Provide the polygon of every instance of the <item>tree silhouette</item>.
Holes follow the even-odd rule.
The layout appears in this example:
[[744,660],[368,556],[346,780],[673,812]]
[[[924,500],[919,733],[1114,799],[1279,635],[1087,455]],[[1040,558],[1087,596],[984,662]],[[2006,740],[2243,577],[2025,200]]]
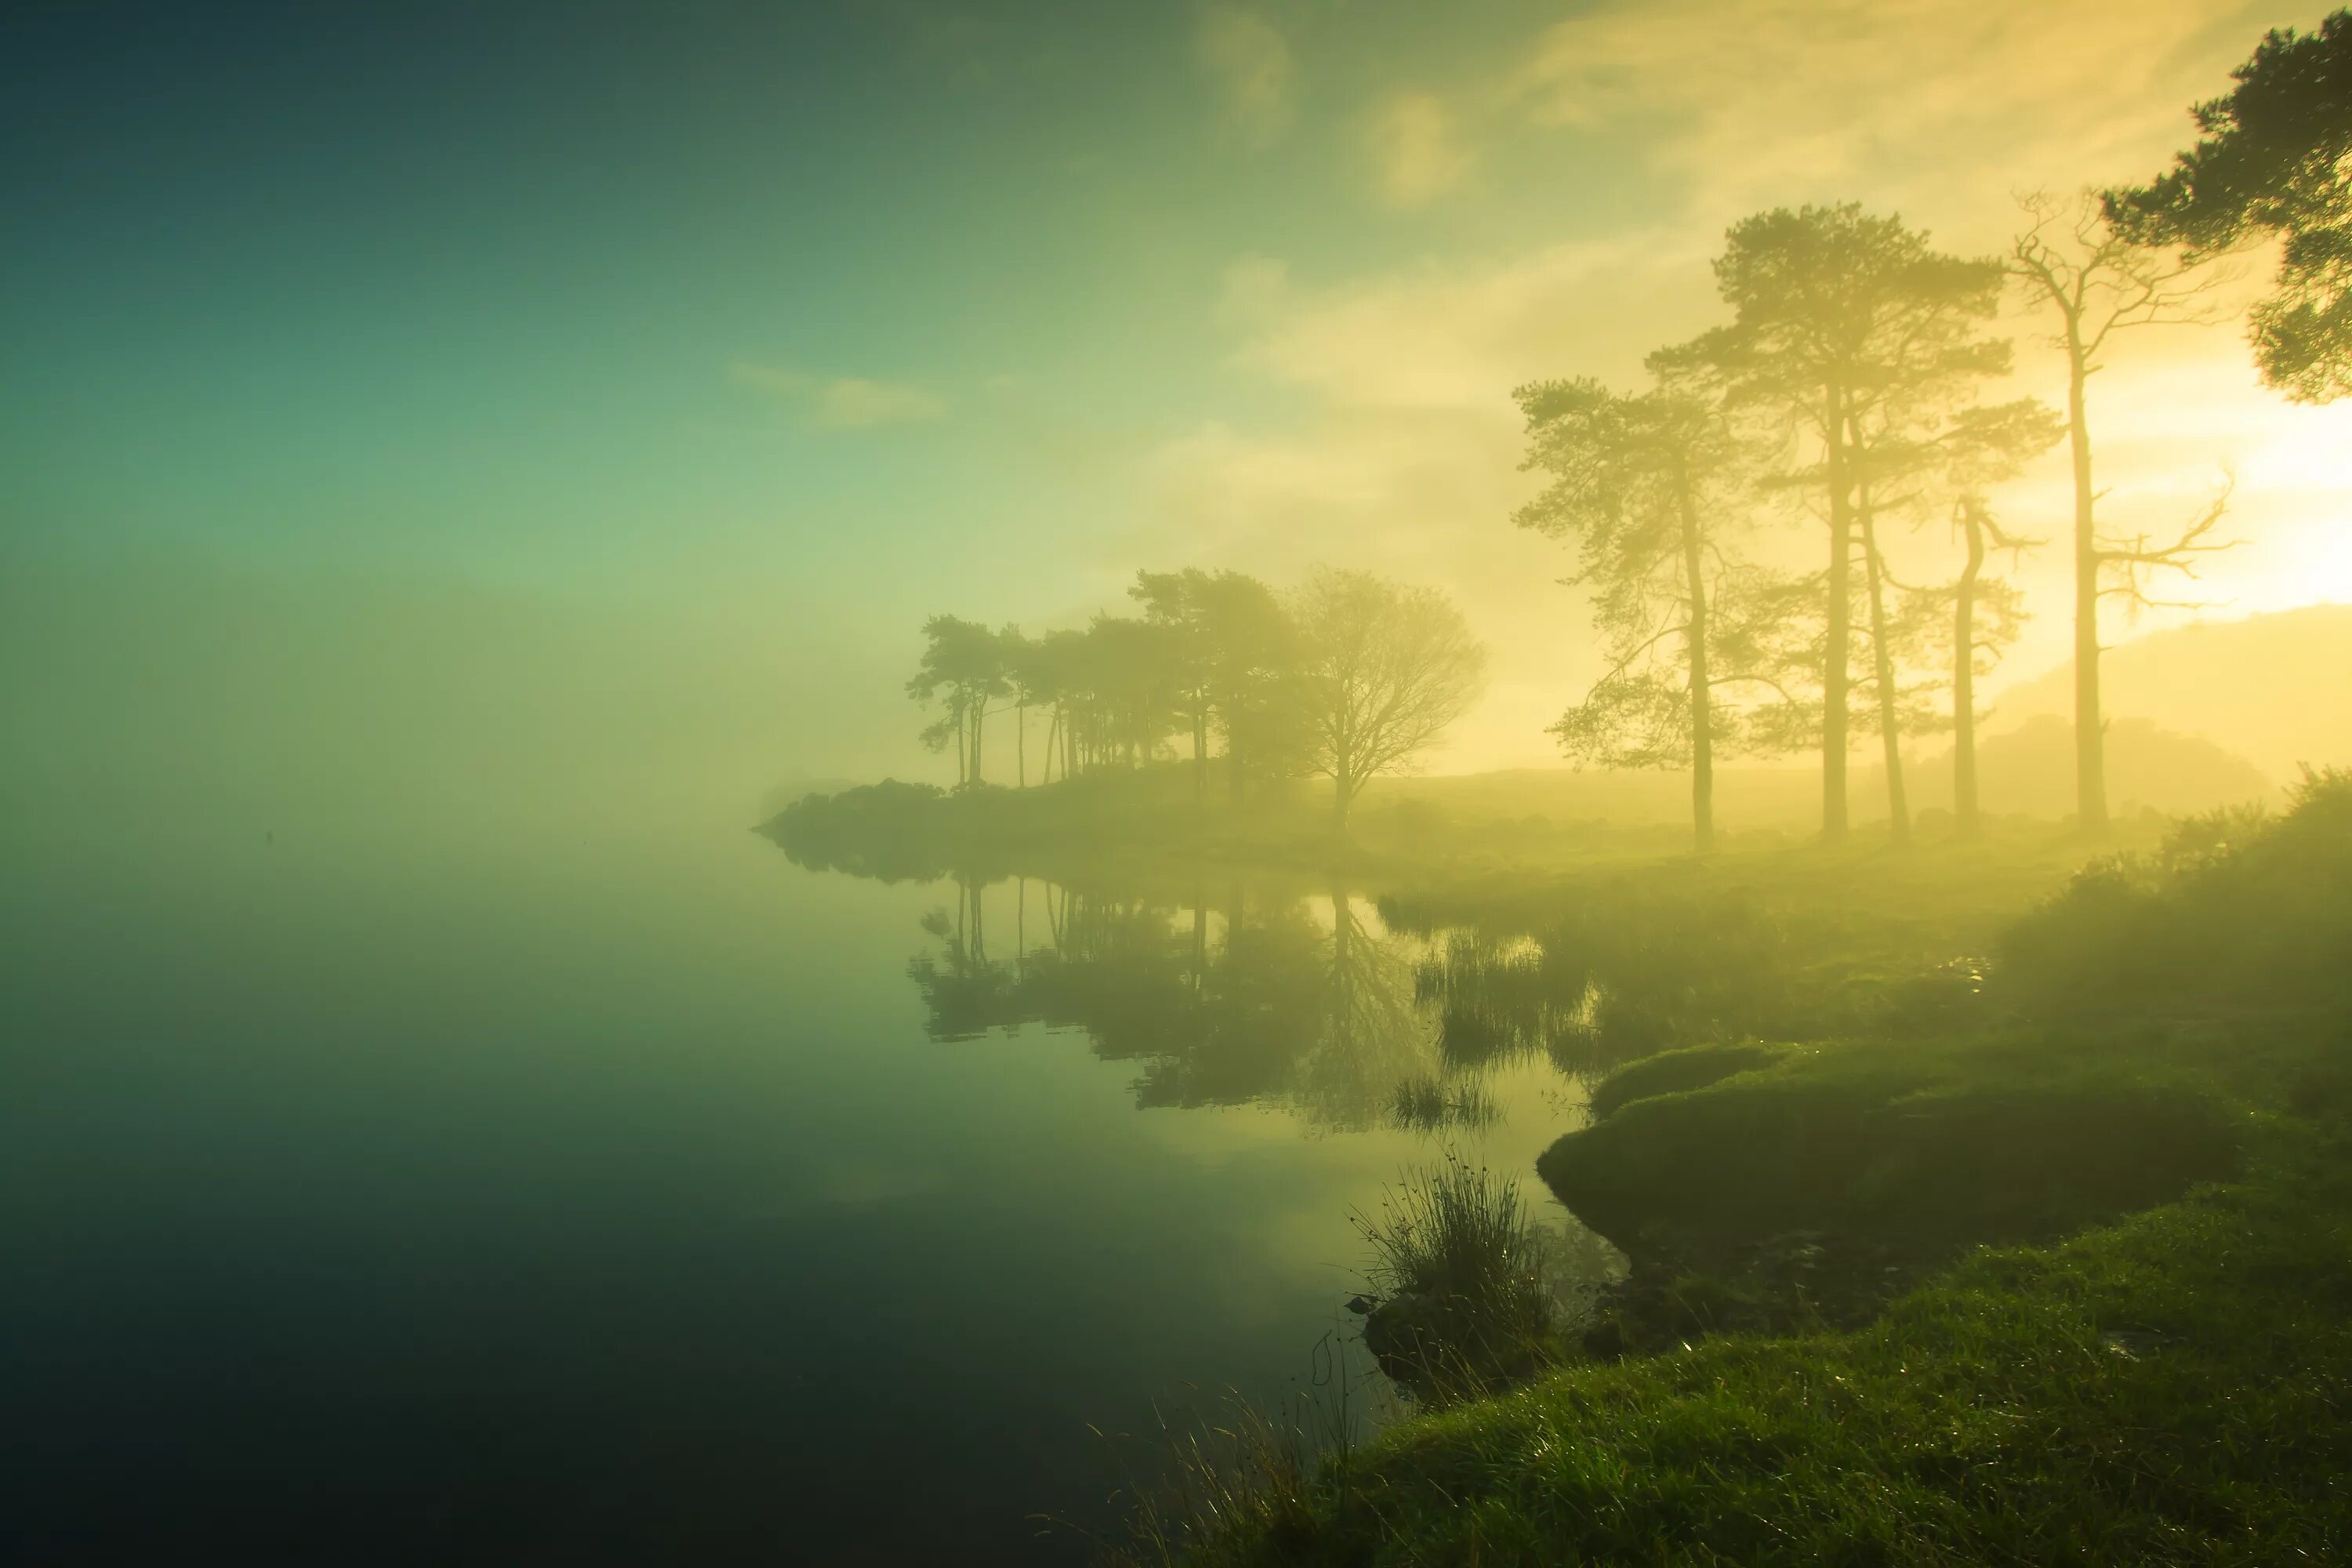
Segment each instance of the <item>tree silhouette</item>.
[[984,721],[996,701],[1013,694],[1003,638],[984,626],[945,615],[933,616],[922,626],[926,644],[916,675],[906,684],[908,696],[926,703],[938,702],[944,711],[921,737],[934,750],[943,750],[951,740],[957,750],[959,787],[981,783]]
[[[1780,690],[1776,670],[1756,668],[1757,628],[1736,613],[1761,602],[1750,589],[1757,569],[1735,560],[1723,544],[1723,517],[1742,478],[1742,447],[1717,404],[1689,383],[1662,375],[1651,391],[1616,395],[1591,378],[1528,384],[1514,392],[1526,419],[1529,450],[1520,468],[1548,472],[1551,484],[1513,516],[1517,525],[1578,542],[1579,572],[1569,582],[1588,588],[1611,668],[1552,731],[1571,755],[1612,767],[1691,767],[1695,847],[1704,854],[1713,844],[1713,768],[1717,750],[1738,740],[1738,712],[1718,707],[1717,688],[1757,680]],[[1715,662],[1719,653],[1747,654],[1734,668]]]
[[1209,738],[1213,726],[1223,731],[1232,795],[1236,804],[1243,801],[1250,756],[1271,771],[1280,771],[1286,760],[1279,693],[1296,658],[1295,636],[1277,598],[1265,584],[1242,573],[1192,569],[1169,573],[1139,572],[1129,595],[1145,607],[1145,620],[1162,633],[1166,683],[1173,694],[1178,716],[1191,738],[1195,801],[1207,799]]
[[2193,257],[2224,249],[2250,237],[2274,236],[2284,240],[2273,293],[2253,309],[2250,323],[2256,361],[2266,382],[2299,402],[2326,403],[2352,389],[2352,12],[2339,10],[2324,19],[2315,34],[2273,28],[2233,73],[2234,89],[2191,109],[2201,137],[2148,185],[2105,192],[2104,212],[2119,237],[2140,245],[2188,247]]
[[[1822,496],[1829,540],[1821,665],[1823,834],[1833,840],[1849,830],[1848,765],[1854,548],[1862,546],[1881,665],[1890,653],[1894,629],[1886,624],[1870,465],[1871,445],[1908,419],[1932,387],[2005,365],[2005,346],[1977,339],[1971,328],[1998,304],[1999,264],[1936,253],[1925,234],[1847,204],[1760,213],[1732,226],[1715,268],[1719,290],[1736,320],[1664,357],[1666,367],[1706,366],[1724,377],[1733,405],[1749,410],[1801,448],[1790,479]],[[1884,729],[1895,685],[1883,667],[1875,672]],[[1889,783],[1899,791],[1899,756]]]
[[1209,574],[1196,568],[1181,572],[1158,573],[1139,570],[1129,595],[1143,606],[1147,622],[1158,630],[1165,669],[1162,677],[1191,739],[1195,802],[1205,802],[1207,792],[1208,743],[1214,689],[1213,630],[1208,620],[1205,591]]
[[1297,688],[1309,740],[1307,761],[1310,770],[1333,779],[1336,821],[1344,831],[1349,806],[1371,777],[1398,768],[1436,742],[1482,689],[1487,655],[1450,601],[1434,590],[1402,586],[1365,572],[1326,570],[1312,577],[1294,596],[1291,613],[1298,632],[1300,658]]
[[2126,590],[2137,603],[2146,603],[2144,569],[2167,568],[2193,574],[2195,557],[2216,548],[2206,541],[2221,512],[2218,503],[2164,544],[2105,538],[2098,529],[2086,386],[2114,333],[2149,325],[2195,323],[2209,319],[2202,298],[2213,284],[2180,258],[2134,246],[2104,217],[2098,205],[2086,195],[2068,204],[2039,194],[2022,201],[2029,225],[2012,243],[2008,267],[2030,300],[2057,320],[2050,341],[2064,356],[2068,377],[2066,416],[2074,491],[2072,541],[2074,567],[2074,716],[2078,822],[2085,834],[2102,834],[2108,825],[2100,680],[2100,601],[2114,589],[2115,568],[2122,567]]
[[1098,615],[1087,630],[1084,661],[1096,760],[1135,768],[1150,760],[1163,741],[1177,725],[1183,674],[1171,656],[1176,639],[1171,628],[1144,620]]
[[1042,673],[1035,643],[1023,634],[1017,626],[1008,624],[996,636],[1007,691],[1015,710],[1016,786],[1026,788],[1026,737],[1029,708],[1051,701],[1050,689],[1035,683]]
[[2021,630],[2024,616],[2022,596],[2011,583],[1983,575],[1989,551],[2004,549],[2015,556],[2041,542],[2011,534],[1995,519],[1985,493],[1988,485],[2013,476],[2025,461],[2060,440],[2063,427],[2053,413],[2034,398],[2002,405],[1962,410],[1937,443],[1952,496],[1951,521],[1965,547],[1964,565],[1949,591],[1955,825],[1960,837],[1974,837],[1981,826],[1977,763],[1975,678],[1989,669]]
[[1224,736],[1230,796],[1235,806],[1244,803],[1250,775],[1282,776],[1297,772],[1301,745],[1296,705],[1287,700],[1299,655],[1297,634],[1276,593],[1260,580],[1238,572],[1222,571],[1197,580],[1192,588],[1195,611],[1206,631],[1210,702]]

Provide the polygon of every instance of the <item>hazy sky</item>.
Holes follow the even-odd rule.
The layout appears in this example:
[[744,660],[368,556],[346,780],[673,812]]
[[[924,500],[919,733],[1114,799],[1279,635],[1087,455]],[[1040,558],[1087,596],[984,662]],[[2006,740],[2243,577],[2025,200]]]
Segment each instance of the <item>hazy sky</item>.
[[[2266,26],[2315,24],[2320,12],[2147,0],[1609,0],[1588,5],[942,4],[36,5],[0,23],[0,195],[12,221],[0,258],[0,503],[16,552],[138,572],[264,573],[320,591],[380,574],[513,594],[618,626],[615,664],[644,663],[677,630],[745,692],[773,691],[725,742],[772,775],[929,769],[898,686],[929,611],[1050,626],[1114,602],[1137,565],[1234,564],[1285,578],[1320,560],[1360,562],[1452,589],[1498,648],[1497,686],[1446,766],[1541,761],[1547,723],[1594,669],[1560,549],[1507,526],[1525,490],[1510,387],[1535,375],[1593,374],[1630,384],[1643,352],[1720,320],[1706,266],[1727,225],[1760,205],[1859,198],[1966,250],[1997,247],[2012,226],[2011,193],[2152,174]],[[2254,385],[2236,322],[2126,344],[2094,385],[2114,519],[2160,529],[2233,469],[2243,548],[2216,564],[2207,591],[2226,614],[2352,595],[2352,409],[2293,410]],[[2003,500],[2016,527],[2053,533],[2064,498],[2054,465]],[[2062,599],[2046,591],[2021,676],[2063,656]],[[2029,353],[2021,390],[2058,392]]]

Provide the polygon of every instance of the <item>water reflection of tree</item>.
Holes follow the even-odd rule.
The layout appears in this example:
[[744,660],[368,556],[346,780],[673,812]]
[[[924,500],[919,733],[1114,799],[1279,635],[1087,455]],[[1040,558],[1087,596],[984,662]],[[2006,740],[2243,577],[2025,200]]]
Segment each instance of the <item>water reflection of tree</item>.
[[1391,1115],[1402,1086],[1427,1076],[1435,1065],[1432,1027],[1415,1006],[1411,953],[1365,914],[1345,890],[1333,891],[1327,1011],[1322,1030],[1297,1083],[1297,1095],[1317,1120],[1337,1125],[1360,1125]]
[[1695,1041],[1756,1036],[1795,1038],[1826,1022],[1807,1012],[1792,984],[1789,937],[1777,919],[1753,900],[1724,895],[1662,897],[1622,887],[1598,887],[1575,903],[1527,917],[1434,901],[1418,906],[1384,906],[1396,928],[1423,934],[1432,946],[1415,975],[1418,996],[1439,1014],[1441,1054],[1450,1069],[1467,1070],[1540,1052],[1564,1073],[1591,1079],[1627,1061]]
[[938,944],[911,959],[908,972],[926,1003],[929,1033],[944,1040],[1028,1025],[1082,1029],[1101,1058],[1139,1063],[1138,1104],[1177,1107],[1265,1102],[1287,1103],[1318,1126],[1359,1127],[1391,1119],[1408,1084],[1428,1081],[1439,1069],[1433,1023],[1415,1005],[1411,944],[1384,931],[1360,900],[1340,891],[1330,896],[1328,921],[1318,900],[1256,893],[1236,879],[1213,892],[1200,886],[1181,900],[1039,884],[1043,939],[1032,943],[1025,930],[1032,889],[1017,880],[1009,890],[1017,929],[1009,957],[989,955],[986,889],[960,881],[955,913],[941,909],[923,922]]
[[909,961],[908,973],[924,999],[928,1012],[927,1033],[938,1039],[971,1039],[1004,1021],[1016,984],[1012,968],[990,961],[986,948],[984,889],[975,882],[957,880],[958,901],[952,916],[943,909],[924,916],[921,929],[940,942],[941,952],[924,951]]

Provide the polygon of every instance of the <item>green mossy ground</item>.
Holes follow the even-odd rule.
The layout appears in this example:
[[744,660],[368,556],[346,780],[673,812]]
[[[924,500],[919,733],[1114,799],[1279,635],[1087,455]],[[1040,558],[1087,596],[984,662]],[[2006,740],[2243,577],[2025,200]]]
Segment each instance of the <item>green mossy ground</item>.
[[1688,1350],[1560,1371],[1516,1394],[1403,1423],[1241,1531],[1204,1541],[1189,1560],[1212,1563],[2286,1563],[2343,1561],[2352,1530],[2352,1205],[2343,1149],[2276,1129],[2252,1181],[2206,1190],[2052,1248],[1979,1251],[1855,1331],[1796,1337],[1704,1339]]
[[[1894,971],[1851,1016],[1873,1026],[1781,1050],[1722,1041],[1641,1061],[1600,1082],[1604,1116],[1547,1152],[1540,1173],[1578,1214],[1655,1267],[1639,1322],[1603,1355],[1555,1367],[1514,1392],[1407,1418],[1370,1443],[1227,1491],[1218,1513],[1160,1530],[1142,1555],[1209,1564],[1784,1564],[2323,1563],[2352,1559],[2352,783],[2316,780],[2284,820],[2191,823],[2152,855],[2095,866],[1996,936],[1997,959],[1956,995],[1927,996]],[[1812,1252],[1815,1243],[1878,1271],[1884,1289],[1840,1294],[1803,1270],[1675,1273],[1688,1260]]]
[[1591,1089],[1589,1106],[1591,1115],[1604,1120],[1623,1105],[1664,1095],[1706,1088],[1737,1075],[1773,1066],[1790,1057],[1791,1047],[1762,1042],[1733,1042],[1681,1047],[1635,1061],[1611,1073]]

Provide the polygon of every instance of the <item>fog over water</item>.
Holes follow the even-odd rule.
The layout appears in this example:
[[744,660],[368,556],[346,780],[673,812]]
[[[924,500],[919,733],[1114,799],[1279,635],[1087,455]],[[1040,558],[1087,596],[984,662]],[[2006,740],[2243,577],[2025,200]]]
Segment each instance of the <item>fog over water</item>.
[[[2345,1560],[2352,1246],[2352,25],[2232,0],[1514,0],[1453,9],[1379,0],[297,5],[109,0],[0,21],[0,1563],[1131,1563]],[[1197,1433],[1276,1435],[1206,1464]]]
[[[353,724],[349,752],[289,745],[262,779],[205,771],[205,725],[180,731],[196,765],[174,772],[162,735],[114,734],[113,746],[153,745],[158,787],[132,787],[133,770],[76,774],[95,742],[53,731],[15,781],[0,905],[9,1087],[0,1121],[12,1471],[28,1485],[6,1531],[37,1552],[308,1543],[374,1521],[340,1556],[629,1561],[686,1550],[702,1561],[1070,1557],[1076,1538],[1032,1541],[1031,1510],[1085,1516],[1147,1452],[1096,1439],[1206,1402],[1203,1375],[1268,1398],[1313,1375],[1362,1247],[1348,1221],[1420,1146],[1376,1101],[1339,1108],[1359,1131],[1339,1138],[1289,1099],[1140,1110],[1135,1062],[1097,1059],[1086,1029],[1036,1025],[934,1040],[908,961],[940,950],[923,924],[955,891],[803,872],[750,830],[751,805],[614,769],[602,740],[544,752],[543,795],[503,794],[520,773],[404,773]],[[1573,1116],[1573,1091],[1545,1069],[1498,1089],[1510,1119],[1481,1142],[1518,1167]],[[478,684],[472,754],[514,757]],[[1013,957],[1014,889],[988,893],[999,959]],[[1048,885],[1024,891],[1041,948]],[[1172,956],[1191,917],[1165,910]]]

